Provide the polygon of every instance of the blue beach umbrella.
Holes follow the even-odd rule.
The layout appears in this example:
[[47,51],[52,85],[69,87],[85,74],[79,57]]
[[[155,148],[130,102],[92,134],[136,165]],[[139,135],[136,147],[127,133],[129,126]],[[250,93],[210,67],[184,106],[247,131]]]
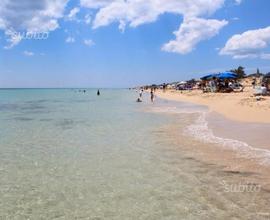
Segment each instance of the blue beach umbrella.
[[209,74],[205,76],[201,77],[201,80],[208,80],[218,76],[218,74],[212,73],[214,74]]
[[221,72],[218,74],[227,74],[237,76],[237,74],[233,72],[229,71],[224,71],[226,72]]
[[220,79],[233,79],[237,78],[237,74],[230,72],[222,72],[224,73],[219,73],[216,77]]

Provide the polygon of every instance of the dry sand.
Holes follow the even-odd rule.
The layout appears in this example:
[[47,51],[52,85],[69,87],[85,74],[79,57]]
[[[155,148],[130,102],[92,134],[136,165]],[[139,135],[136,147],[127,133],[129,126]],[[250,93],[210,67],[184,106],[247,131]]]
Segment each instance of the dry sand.
[[[221,114],[225,116],[226,118],[238,121],[247,122],[270,123],[270,97],[268,96],[261,97],[261,101],[257,101],[255,96],[253,94],[253,90],[251,86],[245,85],[245,88],[243,92],[233,93],[204,93],[200,90],[186,91],[166,90],[166,92],[161,91],[157,91],[156,94],[158,97],[170,100],[179,101],[183,101],[208,106],[210,110]],[[249,82],[243,83],[248,84]]]

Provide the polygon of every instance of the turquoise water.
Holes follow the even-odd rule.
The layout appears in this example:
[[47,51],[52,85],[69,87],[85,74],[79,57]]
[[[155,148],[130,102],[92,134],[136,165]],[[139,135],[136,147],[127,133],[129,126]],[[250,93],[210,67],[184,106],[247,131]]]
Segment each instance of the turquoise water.
[[[88,90],[84,93],[71,89],[52,90],[44,89],[35,90],[24,89],[20,90],[0,90],[0,195],[0,219],[160,219],[260,219],[265,214],[268,200],[261,192],[251,193],[227,193],[223,184],[238,184],[245,176],[222,172],[222,168],[217,165],[201,162],[188,152],[187,148],[199,147],[206,144],[186,135],[184,131],[196,120],[198,112],[207,110],[201,107],[191,105],[171,103],[157,99],[156,104],[151,104],[145,93],[143,103],[135,103],[138,93],[127,90],[101,90],[101,97],[96,96],[96,90]],[[177,114],[163,114],[177,109],[181,109]]]

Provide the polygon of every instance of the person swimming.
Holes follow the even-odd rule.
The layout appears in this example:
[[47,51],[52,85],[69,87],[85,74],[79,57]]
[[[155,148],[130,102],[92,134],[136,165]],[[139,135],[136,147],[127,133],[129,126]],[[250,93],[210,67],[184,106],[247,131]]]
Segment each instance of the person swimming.
[[98,89],[97,94],[98,97],[100,95],[100,91]]
[[138,102],[142,102],[142,100],[143,99],[139,98],[135,101]]

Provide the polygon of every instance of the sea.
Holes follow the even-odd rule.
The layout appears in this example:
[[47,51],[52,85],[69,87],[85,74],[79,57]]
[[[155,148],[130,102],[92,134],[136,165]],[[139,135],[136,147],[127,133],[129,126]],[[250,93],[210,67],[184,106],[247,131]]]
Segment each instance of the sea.
[[157,98],[152,104],[148,93],[144,93],[141,103],[136,102],[138,95],[137,90],[119,89],[100,89],[100,96],[96,96],[97,89],[55,89],[0,89],[0,219],[7,220],[71,219],[110,220],[138,220],[225,219],[241,219],[245,220],[270,219],[270,189],[269,184],[270,148],[267,138],[269,134],[269,125],[247,124],[232,122],[215,113],[211,113],[206,107],[192,104],[164,100]]

